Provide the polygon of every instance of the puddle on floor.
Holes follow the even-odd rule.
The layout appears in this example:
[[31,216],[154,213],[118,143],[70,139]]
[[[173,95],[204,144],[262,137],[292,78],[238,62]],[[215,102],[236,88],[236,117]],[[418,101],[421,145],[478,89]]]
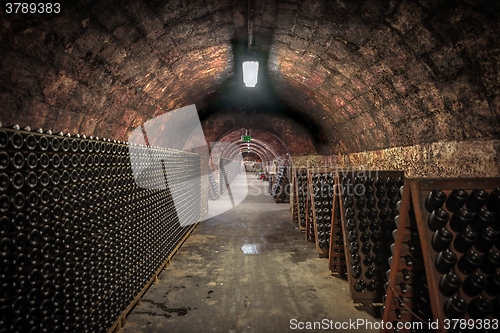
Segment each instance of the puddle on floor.
[[261,244],[255,244],[257,243],[252,244],[246,243],[242,245],[241,249],[244,254],[260,254],[261,252]]

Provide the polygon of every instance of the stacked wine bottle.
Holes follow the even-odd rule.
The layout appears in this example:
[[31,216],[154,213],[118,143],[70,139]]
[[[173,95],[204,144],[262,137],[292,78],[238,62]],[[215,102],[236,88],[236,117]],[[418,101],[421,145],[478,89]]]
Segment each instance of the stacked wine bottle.
[[403,184],[403,173],[396,171],[369,171],[366,176],[357,176],[354,172],[343,176],[341,186],[342,213],[345,245],[349,253],[346,253],[348,276],[351,288],[351,296],[356,301],[368,304],[381,302],[384,294],[384,285],[387,280],[386,272],[389,268],[388,260],[391,255],[390,246],[393,242],[392,233],[396,228],[394,218],[398,214],[397,203],[401,197],[399,189]]
[[220,184],[220,189],[219,193],[222,194],[225,192],[232,182],[240,172],[240,164],[232,160],[224,158],[220,158],[220,173],[219,180]]
[[287,176],[287,166],[282,166],[278,168],[275,182],[272,189],[271,194],[273,198],[276,203],[284,203],[289,202],[290,198],[290,184],[289,180]]
[[298,226],[300,231],[306,230],[307,205],[307,197],[308,193],[307,186],[307,169],[299,169],[301,170],[296,170],[295,175],[295,199],[297,207],[298,222]]
[[312,220],[317,252],[322,256],[328,257],[330,243],[330,236],[332,217],[332,212],[334,188],[334,178],[335,174],[332,172],[323,172],[311,170],[309,174],[311,181],[312,190],[311,197],[311,209],[313,214],[313,218]]
[[219,191],[218,186],[216,180],[215,180],[211,169],[209,165],[208,167],[208,171],[209,185],[210,186],[208,190],[209,194],[209,198],[212,200],[216,200],[219,196]]
[[[383,332],[402,332],[411,330],[395,329],[403,325],[418,322],[421,327],[415,325],[412,327],[419,327],[419,331],[428,331],[429,329],[427,322],[432,316],[429,293],[421,244],[415,214],[410,201],[406,199],[408,202],[402,207],[402,201],[397,203],[398,209],[407,209],[404,213],[400,211],[395,218],[397,229],[393,231],[394,242],[391,246],[390,270],[385,273],[389,281],[385,285],[386,296],[384,297],[383,318],[384,322],[391,322],[394,329],[387,329]],[[402,195],[403,193],[403,188],[399,188]],[[399,216],[403,216],[402,220]]]
[[340,193],[338,193],[338,177],[335,177],[335,184],[333,200],[332,199],[333,207],[332,206],[333,211],[330,235],[329,260],[329,268],[332,274],[337,275],[345,275],[346,271],[346,267],[345,252],[342,228],[341,220],[340,203]]
[[[424,218],[431,247],[431,255],[440,296],[440,305],[446,318],[452,319],[463,318],[477,320],[500,317],[500,243],[499,239],[500,225],[500,188],[485,190],[485,187],[470,189],[458,187],[452,190],[448,189],[434,189],[426,194],[424,205],[425,209]],[[481,184],[488,186],[492,184]]]
[[305,237],[308,242],[315,242],[314,221],[314,217],[312,203],[312,190],[310,190],[308,195],[306,208],[307,210],[307,215]]
[[[0,128],[0,313],[0,332],[27,332],[34,328],[41,332],[101,332],[110,329],[122,313],[151,279],[200,216],[200,155],[163,149],[132,145],[103,139],[65,136],[26,130]],[[154,161],[162,161],[163,165],[156,165]]]

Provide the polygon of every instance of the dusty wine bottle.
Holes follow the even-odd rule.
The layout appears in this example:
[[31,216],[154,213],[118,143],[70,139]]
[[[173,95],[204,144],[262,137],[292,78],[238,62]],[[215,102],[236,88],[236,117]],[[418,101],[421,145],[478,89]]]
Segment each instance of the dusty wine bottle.
[[499,266],[500,268],[500,252],[492,248],[483,256],[483,262],[480,268],[480,270],[486,274],[492,274]]
[[444,312],[446,316],[450,319],[458,319],[462,317],[467,311],[468,308],[467,303],[464,299],[457,296],[453,296],[447,300],[444,306]]
[[455,239],[454,243],[453,244],[455,249],[459,252],[464,253],[472,247],[476,242],[478,238],[478,233],[474,230],[469,227],[468,227],[462,231]]
[[474,216],[471,212],[464,208],[460,208],[455,213],[450,221],[450,226],[452,230],[456,232],[460,232],[468,226],[472,221],[474,217]]
[[435,251],[439,252],[443,251],[447,249],[451,243],[453,239],[453,234],[448,230],[444,228],[441,228],[435,232],[432,238],[431,243],[432,247]]
[[463,284],[462,289],[465,294],[470,297],[472,297],[476,296],[482,292],[487,286],[487,279],[481,274],[477,272],[474,272],[466,278]]
[[464,274],[471,274],[474,270],[480,266],[482,262],[482,258],[481,257],[476,251],[472,250],[468,250],[465,255],[461,257],[457,264],[458,269]]
[[488,200],[488,193],[482,189],[477,189],[473,190],[465,204],[468,209],[473,212],[476,212],[480,210]]
[[468,311],[469,316],[474,319],[477,319],[484,318],[488,315],[494,310],[492,302],[488,299],[482,296],[478,296],[471,302]]
[[435,265],[436,269],[439,273],[444,274],[450,271],[455,265],[457,261],[457,257],[454,253],[447,249],[438,254]]
[[428,228],[429,226],[430,230],[435,231],[439,229],[444,227],[448,221],[449,217],[449,213],[444,210],[440,208],[436,208],[438,209],[433,210],[429,217],[428,224]]
[[446,202],[446,208],[451,212],[455,212],[460,209],[464,205],[467,200],[468,196],[468,194],[465,190],[459,189],[454,189],[448,198]]
[[446,194],[440,190],[435,189],[437,190],[432,190],[427,197],[425,203],[425,207],[428,212],[432,212],[437,209],[440,209],[446,200]]

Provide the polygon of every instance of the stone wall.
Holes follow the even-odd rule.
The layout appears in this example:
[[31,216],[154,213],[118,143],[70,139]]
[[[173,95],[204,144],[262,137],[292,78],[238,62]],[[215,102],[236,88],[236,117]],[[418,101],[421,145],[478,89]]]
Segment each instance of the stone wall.
[[397,147],[374,151],[368,151],[344,155],[338,161],[338,165],[342,167],[356,167],[377,168],[387,170],[404,170],[407,177],[500,177],[500,140],[470,140],[464,141],[440,142],[428,144],[422,144],[405,147]]
[[465,141],[440,142],[428,144],[422,144],[404,147],[397,147],[380,150],[359,152],[350,154],[325,156],[317,155],[292,156],[293,167],[313,167],[326,166],[343,168],[393,170],[404,170],[407,177],[500,177],[500,140],[486,140],[478,139]]

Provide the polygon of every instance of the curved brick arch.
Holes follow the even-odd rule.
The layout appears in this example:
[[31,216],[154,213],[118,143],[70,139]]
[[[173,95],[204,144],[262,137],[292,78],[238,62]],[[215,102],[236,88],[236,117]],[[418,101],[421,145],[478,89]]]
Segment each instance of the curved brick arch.
[[499,137],[500,102],[498,72],[500,62],[496,51],[500,41],[499,5],[495,0],[463,1],[335,1],[319,0],[293,1],[253,0],[254,51],[263,63],[261,81],[253,94],[241,87],[240,65],[247,38],[246,1],[213,0],[188,2],[124,1],[118,6],[111,0],[66,5],[64,16],[2,16],[0,27],[1,50],[0,117],[4,125],[16,124],[124,140],[132,130],[148,120],[171,110],[195,103],[210,138],[218,138],[236,128],[246,126],[245,117],[252,127],[274,133],[286,142],[292,154],[347,153],[436,142]]

